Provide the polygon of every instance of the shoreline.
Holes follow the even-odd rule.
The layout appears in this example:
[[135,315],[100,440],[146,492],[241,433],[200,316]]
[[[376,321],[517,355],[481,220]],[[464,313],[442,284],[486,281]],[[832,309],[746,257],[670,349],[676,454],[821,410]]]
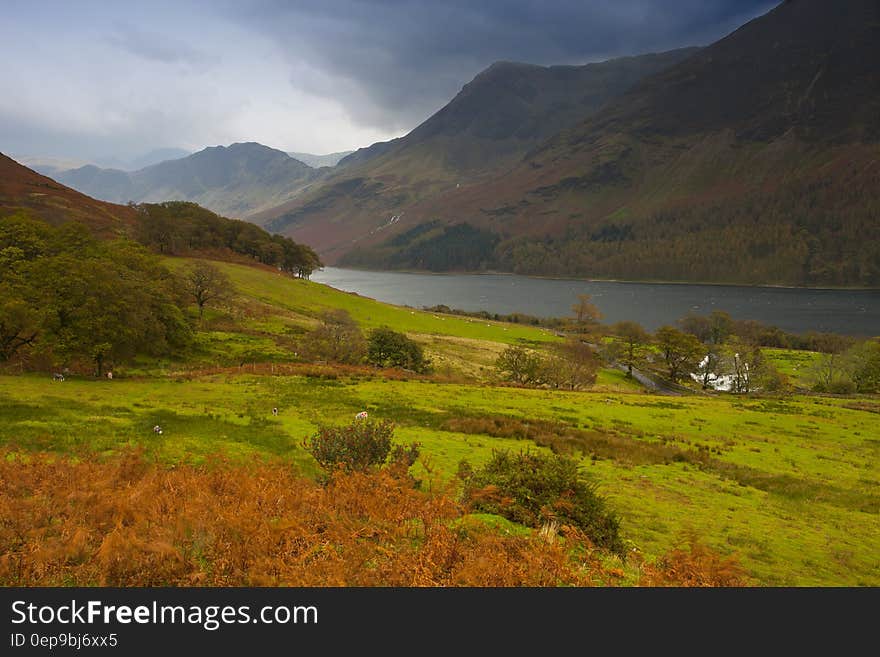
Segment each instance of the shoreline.
[[398,269],[393,270],[352,267],[326,266],[319,271],[328,269],[385,274],[400,274],[438,276],[515,276],[538,280],[551,280],[593,283],[607,283],[649,285],[671,285],[717,287],[729,287],[753,289],[771,289],[809,291],[866,292],[880,292],[880,287],[863,287],[829,286],[815,287],[777,284],[758,284],[694,281],[641,280],[635,279],[613,279],[570,277],[530,274],[490,270],[482,271],[450,271],[438,272],[422,270]]

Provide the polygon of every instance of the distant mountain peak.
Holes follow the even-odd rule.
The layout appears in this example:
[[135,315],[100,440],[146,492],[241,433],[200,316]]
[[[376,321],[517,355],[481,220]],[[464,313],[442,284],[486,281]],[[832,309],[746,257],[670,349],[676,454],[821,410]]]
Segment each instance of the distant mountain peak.
[[251,151],[272,152],[287,155],[287,153],[278,149],[273,148],[255,141],[249,141],[247,142],[235,142],[226,147],[229,151]]
[[219,214],[241,218],[261,209],[289,200],[322,174],[304,163],[289,156],[286,152],[252,141],[221,145],[209,146],[186,157],[161,162],[130,173],[122,171],[89,166],[56,174],[58,180],[94,197],[113,202],[159,202],[169,200],[194,201]]
[[[469,82],[446,105],[405,136],[358,150],[342,160],[334,173],[290,204],[257,216],[278,230],[315,222],[315,232],[329,225],[330,217],[359,215],[357,221],[372,222],[376,216],[399,214],[401,204],[417,202],[444,189],[459,189],[518,162],[529,150],[561,130],[575,125],[648,75],[660,71],[690,56],[698,49],[680,49],[675,51],[584,65],[543,66],[509,61],[496,62]],[[341,231],[336,234],[306,239],[322,249],[323,238],[345,241],[348,235]],[[334,228],[343,222],[333,222]]]

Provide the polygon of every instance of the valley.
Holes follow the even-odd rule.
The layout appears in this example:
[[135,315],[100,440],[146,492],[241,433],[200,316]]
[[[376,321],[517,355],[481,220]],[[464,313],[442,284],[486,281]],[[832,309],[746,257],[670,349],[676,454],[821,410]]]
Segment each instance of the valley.
[[[60,457],[122,454],[135,447],[162,467],[203,463],[219,454],[235,463],[280,461],[311,477],[321,472],[301,442],[321,425],[347,423],[359,411],[394,422],[398,440],[421,443],[421,456],[412,473],[420,480],[452,483],[462,458],[479,467],[497,450],[560,451],[574,457],[619,515],[628,548],[650,561],[674,548],[691,533],[722,554],[735,554],[754,583],[773,586],[876,585],[877,535],[872,529],[878,510],[876,404],[866,399],[795,395],[744,397],[722,393],[673,398],[651,395],[618,371],[603,369],[593,387],[580,392],[500,386],[493,361],[508,344],[545,345],[559,339],[547,330],[396,307],[248,265],[222,264],[240,296],[229,308],[211,310],[197,335],[196,349],[184,360],[147,361],[114,367],[114,380],[95,380],[85,372],[58,383],[42,373],[0,377],[0,437],[7,459],[29,459],[28,454],[48,452]],[[294,343],[329,308],[346,309],[363,329],[391,324],[422,344],[434,365],[432,375],[303,362],[293,355]],[[624,583],[638,580],[637,560],[620,561]],[[186,260],[167,259],[172,268],[184,267]],[[524,428],[531,424],[542,428],[535,434]],[[163,426],[162,437],[149,428]]]
[[[258,587],[768,587],[877,588],[880,580],[880,9],[878,0],[684,3],[532,3],[396,6],[379,3],[266,3],[191,7],[184,1],[135,15],[124,3],[31,15],[27,2],[9,8],[4,81],[0,128],[0,152],[0,585],[12,592],[39,587],[205,587],[244,594]],[[721,623],[733,617],[703,605]]]

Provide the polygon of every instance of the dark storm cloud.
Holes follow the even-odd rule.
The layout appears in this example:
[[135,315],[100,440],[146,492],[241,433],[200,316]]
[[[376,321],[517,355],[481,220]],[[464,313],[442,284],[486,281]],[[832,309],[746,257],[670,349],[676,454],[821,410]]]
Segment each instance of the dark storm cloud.
[[292,3],[281,0],[264,0],[242,12],[243,19],[268,34],[287,52],[292,65],[291,84],[343,100],[353,121],[389,130],[409,129],[446,103],[475,74],[496,60],[513,60],[539,64],[580,63],[692,45],[706,45],[730,32],[748,20],[767,11],[777,3],[766,0],[593,0],[545,2],[534,0],[518,0],[487,2],[428,2],[412,0],[308,0]]
[[450,100],[475,75],[498,59],[543,64],[579,63],[711,42],[772,7],[774,0],[510,0],[505,2],[386,0],[152,0],[148,2],[120,2],[108,0],[0,0],[0,152],[88,159],[108,155],[128,160],[159,147],[176,146],[190,150],[237,141],[257,141],[286,150],[321,153],[352,149],[405,134]]

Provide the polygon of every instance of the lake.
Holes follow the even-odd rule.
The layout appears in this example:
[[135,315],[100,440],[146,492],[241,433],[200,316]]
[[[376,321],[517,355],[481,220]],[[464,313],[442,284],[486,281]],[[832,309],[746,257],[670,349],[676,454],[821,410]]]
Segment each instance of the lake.
[[880,290],[832,290],[684,284],[665,284],[548,279],[504,274],[433,274],[365,271],[328,267],[312,275],[312,280],[382,301],[418,308],[443,304],[456,309],[507,314],[515,312],[544,317],[571,316],[571,306],[579,294],[589,294],[603,315],[603,324],[632,319],[650,330],[674,322],[688,313],[707,314],[714,310],[724,310],[736,319],[750,319],[777,326],[790,332],[825,331],[851,335],[880,335]]

